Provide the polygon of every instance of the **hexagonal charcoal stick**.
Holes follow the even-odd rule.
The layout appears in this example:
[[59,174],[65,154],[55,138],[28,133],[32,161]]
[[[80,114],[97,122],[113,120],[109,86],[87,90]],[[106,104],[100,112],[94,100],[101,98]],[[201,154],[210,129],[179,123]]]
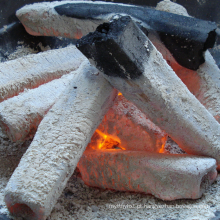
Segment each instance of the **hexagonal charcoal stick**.
[[43,118],[54,104],[65,89],[67,89],[72,80],[74,80],[75,75],[77,75],[77,70],[67,75],[62,76],[60,79],[56,79],[52,81],[42,85],[37,88],[29,90],[19,94],[19,95],[6,100],[0,103],[0,124],[2,131],[8,136],[11,141],[16,142],[23,142],[28,136],[28,138],[32,137],[35,133],[40,123]]
[[220,164],[220,125],[198,100],[193,96],[156,49],[145,35],[129,17],[123,17],[110,23],[106,23],[98,27],[96,31],[80,39],[77,46],[90,61],[98,68],[114,87],[121,91],[126,98],[133,103],[149,117],[148,118],[162,129],[185,151],[192,154],[209,156],[215,158]]
[[216,165],[215,159],[189,155],[170,155],[137,151],[109,150],[98,150],[94,151],[90,150],[86,150],[80,160],[77,166],[79,168],[83,181],[90,186],[125,191],[142,192],[156,196],[158,198],[165,200],[171,200],[187,198],[194,199],[200,198],[208,185],[212,183],[217,176]]
[[2,63],[0,63],[0,102],[6,99],[17,95],[25,90],[25,88],[35,88],[42,84],[46,83],[54,79],[60,78],[62,75],[67,74],[75,70],[80,66],[81,62],[85,60],[85,57],[74,46],[64,48],[52,50],[37,54],[27,56],[13,60]]
[[173,14],[165,12],[158,11],[152,8],[123,4],[100,2],[79,2],[51,2],[37,3],[25,6],[18,10],[16,14],[25,27],[28,33],[35,35],[57,36],[61,36],[78,39],[92,31],[94,31],[99,24],[110,20],[115,16],[119,16],[130,15],[141,27],[145,29],[154,36],[158,34],[161,40],[174,56],[178,63],[185,67],[196,70],[204,61],[203,52],[214,45],[216,35],[215,30],[217,27],[215,23]]
[[109,108],[116,96],[117,92],[100,73],[99,75],[97,71],[93,66],[92,68],[88,61],[87,65],[81,68],[77,76],[72,82],[69,88],[52,107],[43,119],[40,124],[31,145],[23,156],[18,166],[14,172],[7,185],[5,191],[5,201],[10,212],[15,215],[20,216],[33,220],[38,219],[45,219],[50,213],[57,200],[65,187],[66,183],[73,173],[78,161],[82,155],[94,132]]

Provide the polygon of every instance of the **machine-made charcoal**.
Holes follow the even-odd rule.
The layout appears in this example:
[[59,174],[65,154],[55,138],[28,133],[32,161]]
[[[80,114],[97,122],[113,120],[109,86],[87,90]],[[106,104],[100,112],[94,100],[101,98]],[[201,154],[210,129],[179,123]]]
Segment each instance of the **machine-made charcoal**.
[[[74,79],[76,71],[75,71],[70,74],[62,76],[61,78],[42,85],[37,88],[29,90],[14,97],[0,103],[0,125],[3,131],[9,138],[12,142],[23,142],[27,137],[29,138],[34,135],[41,121],[48,111],[53,105],[60,95],[68,86],[70,82]],[[121,95],[120,95],[104,117],[102,122],[97,129],[106,134],[117,137],[121,140],[120,145],[129,150],[146,150],[156,152],[161,152],[167,140],[167,134],[164,132],[147,118],[136,106],[128,101]],[[98,134],[96,138],[100,138]]]
[[18,10],[16,14],[28,32],[33,35],[60,36],[79,39],[90,32],[94,31],[99,24],[110,20],[114,17],[119,17],[123,15],[130,15],[142,28],[146,29],[152,36],[152,42],[156,35],[159,37],[164,44],[171,52],[179,64],[190,69],[196,70],[204,61],[203,52],[214,45],[216,34],[215,29],[218,27],[212,22],[173,14],[156,10],[151,8],[131,5],[111,3],[101,2],[72,2],[51,2],[37,3],[25,6]]
[[76,75],[77,70],[69,74],[63,76],[59,79],[56,79],[52,81],[42,85],[37,88],[26,91],[12,98],[6,100],[0,103],[0,124],[3,133],[7,135],[11,141],[16,142],[23,142],[27,137],[31,138],[35,133],[39,124],[48,111],[53,105],[65,89],[67,89],[69,85]]
[[119,95],[113,105],[106,114],[99,126],[97,132],[93,136],[89,145],[92,149],[96,149],[97,144],[101,149],[106,148],[113,146],[128,150],[134,150],[145,151],[158,152],[162,153],[167,139],[167,134],[163,131],[157,126],[153,123],[132,103],[126,100],[123,95]]
[[[197,71],[190,70],[179,65],[171,54],[168,49],[166,49],[159,39],[154,39],[154,45],[162,54],[164,58],[167,62],[172,68],[180,79],[184,82],[192,94],[194,94],[197,98],[215,118],[220,123],[220,81],[219,74],[220,76],[220,71],[209,51],[205,51],[205,63],[201,65]],[[190,16],[189,15],[184,7],[176,3],[172,2],[168,0],[163,1],[158,3],[156,9],[178,14],[186,16]]]
[[187,198],[190,199],[197,199],[201,197],[207,186],[213,182],[217,178],[216,163],[215,159],[189,155],[178,155],[164,154],[136,151],[112,150],[86,150],[80,160],[77,166],[79,169],[84,183],[90,186],[106,189],[111,189],[123,191],[127,191],[140,192],[154,195],[158,198],[165,200],[171,200]]
[[87,60],[84,66],[80,67],[78,74],[68,89],[61,95],[59,100],[55,103],[41,122],[35,135],[34,139],[26,152],[23,156],[18,166],[14,172],[7,185],[5,191],[5,201],[9,210],[13,215],[22,217],[33,220],[45,219],[50,213],[61,193],[65,187],[66,183],[73,173],[79,160],[97,127],[113,102],[118,92],[104,78]]
[[18,59],[0,63],[0,102],[6,99],[17,95],[22,92],[27,88],[35,88],[42,84],[46,83],[54,79],[60,78],[62,75],[67,74],[77,69],[84,60],[85,62],[85,57],[77,50],[75,46],[70,46],[65,48],[52,50],[33,55],[29,55]]
[[77,46],[88,59],[101,71],[107,80],[125,96],[125,98],[132,102],[149,117],[149,119],[162,129],[187,153],[212,157],[216,159],[218,164],[220,164],[220,126],[214,118],[186,87],[178,77],[145,35],[132,20],[129,16],[125,16],[111,22],[99,26],[95,32],[84,37],[77,42]]

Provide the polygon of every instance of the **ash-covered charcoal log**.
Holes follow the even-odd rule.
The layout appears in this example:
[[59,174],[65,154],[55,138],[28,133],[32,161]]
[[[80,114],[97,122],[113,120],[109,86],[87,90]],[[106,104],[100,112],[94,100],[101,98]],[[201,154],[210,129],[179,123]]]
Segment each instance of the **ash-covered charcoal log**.
[[5,191],[5,201],[9,210],[13,215],[22,217],[33,220],[45,219],[50,213],[57,200],[65,187],[66,183],[73,173],[76,166],[97,127],[113,102],[117,94],[117,89],[116,91],[100,73],[87,61],[85,65],[81,67],[76,78],[72,82],[69,88],[61,95],[59,100],[55,103],[41,122],[35,135],[34,139],[26,152],[23,156],[18,166],[14,172],[7,185]]
[[89,145],[87,146],[93,149],[107,149],[112,147],[117,148],[128,150],[145,151],[158,152],[163,153],[164,147],[166,143],[167,138],[167,134],[163,131],[146,117],[135,105],[124,98],[122,94],[119,94],[113,106],[109,110],[106,114],[93,136]]
[[208,156],[215,158],[220,165],[220,126],[214,118],[187,88],[163,58],[162,56],[145,35],[129,17],[125,16],[117,20],[99,26],[95,32],[84,37],[78,41],[77,46],[88,59],[98,68],[114,87],[121,91],[125,98],[132,102],[149,117],[149,119],[162,129],[186,152],[192,154]]
[[56,79],[52,81],[42,85],[37,88],[26,91],[12,98],[6,100],[0,103],[0,125],[3,133],[7,135],[11,141],[16,142],[23,142],[27,138],[31,138],[35,133],[41,121],[48,111],[51,108],[62,93],[66,89],[77,74],[77,70],[67,75],[62,76],[60,79]]
[[17,95],[22,92],[27,88],[35,88],[42,84],[46,83],[54,79],[60,78],[62,75],[67,74],[77,69],[85,58],[81,52],[74,46],[70,46],[65,48],[52,50],[44,52],[38,54],[30,55],[10,61],[5,62],[0,64],[0,102],[6,99]]
[[140,192],[154,195],[158,198],[165,200],[186,199],[197,199],[201,197],[203,193],[211,183],[213,183],[217,176],[216,165],[215,159],[189,155],[172,155],[135,151],[111,150],[86,150],[80,160],[77,166],[79,169],[84,183],[90,186],[124,191]]
[[[162,54],[164,58],[167,62],[172,68],[180,79],[183,81],[190,91],[206,108],[215,118],[219,123],[220,121],[220,70],[216,64],[215,61],[209,51],[206,51],[204,56],[205,58],[205,63],[201,65],[197,71],[194,71],[183,67],[178,64],[170,52],[164,46],[160,41],[161,40],[154,38],[154,45]],[[158,2],[156,9],[160,10],[164,10],[169,12],[176,13],[187,16],[189,15],[184,7],[176,3],[172,2],[168,0],[165,0],[159,3]]]
[[151,8],[131,5],[111,3],[101,2],[90,2],[70,2],[66,3],[62,2],[54,2],[50,3],[46,2],[42,3],[37,3],[25,6],[17,11],[16,14],[28,32],[33,35],[60,36],[79,39],[90,32],[94,31],[99,24],[111,20],[114,16],[130,15],[141,27],[149,32],[149,36],[152,42],[157,35],[163,43],[171,52],[179,64],[187,68],[195,70],[204,62],[203,52],[207,49],[214,46],[216,34],[215,30],[217,27],[215,23],[198,19],[173,14],[156,10]]

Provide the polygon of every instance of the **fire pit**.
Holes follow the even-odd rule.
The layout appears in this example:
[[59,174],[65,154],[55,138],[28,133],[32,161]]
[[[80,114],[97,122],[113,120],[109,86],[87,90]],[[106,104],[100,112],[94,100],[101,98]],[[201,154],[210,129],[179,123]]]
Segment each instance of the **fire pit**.
[[[105,43],[105,36],[110,33],[111,28],[106,24],[99,26],[97,30],[102,36],[95,35],[95,39],[90,33],[88,43],[83,38],[76,45],[99,70],[98,72],[84,57],[70,78],[64,77],[62,82],[68,84],[60,96],[59,92],[53,94],[53,102],[44,108],[43,100],[39,99],[44,110],[31,108],[29,110],[41,116],[33,119],[31,114],[22,117],[30,117],[30,129],[20,133],[19,129],[13,130],[13,120],[6,121],[8,117],[7,106],[15,102],[16,110],[20,109],[19,102],[23,100],[29,105],[28,98],[35,94],[37,98],[43,87],[50,90],[49,83],[34,89],[34,85],[29,86],[34,90],[2,102],[2,109],[1,122],[4,132],[8,134],[12,141],[24,141],[28,135],[33,135],[38,127],[35,137],[30,146],[10,180],[6,188],[5,201],[11,213],[30,219],[46,219],[79,161],[78,168],[84,181],[89,185],[109,189],[138,192],[150,193],[161,199],[170,200],[184,198],[199,198],[210,183],[216,179],[215,160],[211,158],[183,155],[165,155],[165,145],[168,133],[186,152],[215,158],[219,163],[218,130],[219,124],[213,117],[218,118],[218,111],[210,111],[213,107],[212,100],[206,103],[196,99],[176,76],[145,35],[148,32],[142,32],[130,17],[124,17],[118,16],[109,24],[115,26],[112,35],[115,40],[118,33],[114,32],[122,23],[122,33],[128,26],[132,36],[137,35],[138,42],[133,44],[135,48],[140,46],[140,52],[136,52],[132,60],[127,59],[125,54],[135,49],[126,44],[127,39],[122,43],[116,40],[119,55],[108,46],[99,50],[97,42]],[[168,90],[173,91],[172,84],[183,91],[183,97],[178,91],[174,103],[160,93],[166,86],[157,76],[143,74],[144,69],[147,62],[152,62],[149,69],[159,68],[162,73],[171,80],[171,84],[167,82],[168,88],[167,92],[172,95]],[[122,92],[132,103],[128,101],[112,87],[112,85]],[[106,52],[116,57],[114,61],[107,59]],[[209,95],[209,86],[203,92],[203,98]],[[108,62],[112,64],[113,69],[104,68]],[[157,96],[153,99],[149,95],[153,90]],[[3,100],[11,96],[6,90]],[[150,80],[157,77],[155,86]],[[135,60],[139,60],[139,67],[135,66]],[[121,78],[115,79],[118,70]],[[7,61],[2,67],[11,66]],[[142,84],[152,89],[150,90],[144,89]],[[148,56],[149,60],[144,60],[139,53],[144,57]],[[204,81],[202,85],[208,85],[209,81]],[[192,113],[190,106],[197,111]],[[190,62],[188,68],[194,69]],[[166,104],[159,100],[163,97]],[[87,145],[87,149],[81,159],[81,157]],[[54,35],[60,34],[54,30]],[[164,111],[160,113],[161,105]],[[185,117],[187,111],[190,117]],[[204,126],[209,126],[210,132]],[[163,54],[168,63],[169,59]],[[141,76],[143,81],[138,81]],[[126,37],[130,37],[127,32]],[[157,37],[155,42],[159,42]],[[141,59],[136,59],[138,55]],[[106,74],[105,79],[102,74]],[[180,106],[184,103],[184,107]]]

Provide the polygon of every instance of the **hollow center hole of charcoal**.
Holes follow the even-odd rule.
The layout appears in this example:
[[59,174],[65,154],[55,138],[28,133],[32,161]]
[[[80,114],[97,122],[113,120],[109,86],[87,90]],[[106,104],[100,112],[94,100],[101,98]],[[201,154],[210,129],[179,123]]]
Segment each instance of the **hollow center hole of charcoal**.
[[97,27],[97,30],[98,32],[107,34],[109,30],[110,24],[109,23],[105,23]]
[[11,213],[16,216],[28,217],[30,219],[34,218],[36,215],[32,210],[30,207],[25,204],[15,203],[17,204],[15,204],[9,208]]
[[103,23],[102,25],[98,26],[96,30],[98,33],[96,36],[95,38],[94,36],[93,42],[98,42],[103,40],[103,36],[104,37],[108,34],[110,25],[109,23]]

